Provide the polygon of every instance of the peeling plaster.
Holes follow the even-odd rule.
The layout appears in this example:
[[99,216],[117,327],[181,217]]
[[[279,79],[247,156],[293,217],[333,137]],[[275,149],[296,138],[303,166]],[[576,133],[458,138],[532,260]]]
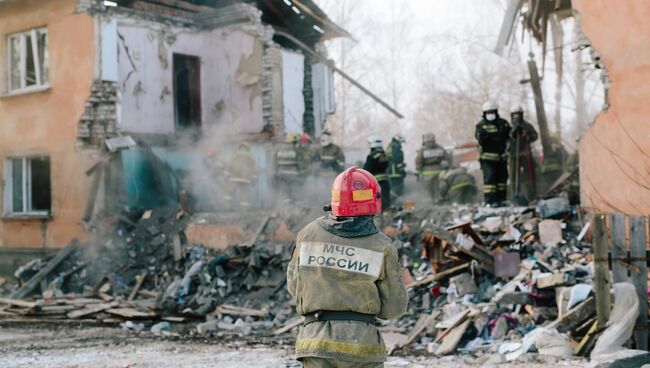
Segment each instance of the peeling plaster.
[[250,98],[249,99],[249,103],[251,106],[255,98],[260,97],[262,92],[260,80],[261,80],[262,62],[262,44],[260,40],[256,39],[253,44],[253,51],[249,56],[241,58],[236,76],[237,82],[242,86],[252,89]]

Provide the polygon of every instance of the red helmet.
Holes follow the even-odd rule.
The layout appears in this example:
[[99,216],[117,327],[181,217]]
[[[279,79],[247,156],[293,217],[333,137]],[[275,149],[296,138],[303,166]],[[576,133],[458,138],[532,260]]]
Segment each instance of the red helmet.
[[333,184],[332,189],[331,210],[333,215],[339,217],[373,215],[382,212],[381,199],[381,190],[377,180],[372,174],[365,170],[355,167],[351,167],[338,175]]

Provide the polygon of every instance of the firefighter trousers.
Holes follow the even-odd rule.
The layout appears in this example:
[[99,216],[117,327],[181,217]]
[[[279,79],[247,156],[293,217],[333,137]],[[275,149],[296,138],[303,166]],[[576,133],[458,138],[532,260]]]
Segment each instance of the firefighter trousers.
[[306,357],[300,359],[304,368],[383,368],[385,364],[376,362],[370,363],[364,363],[344,361],[338,360],[328,359],[316,357]]
[[497,204],[506,200],[507,194],[508,168],[507,160],[480,160],[481,168],[483,174],[484,188],[484,201],[488,204]]
[[382,207],[383,211],[384,211],[390,207],[391,203],[391,184],[389,180],[380,180],[379,183],[381,190]]
[[404,192],[404,177],[391,177],[390,180],[391,192],[395,193],[397,196],[401,196]]

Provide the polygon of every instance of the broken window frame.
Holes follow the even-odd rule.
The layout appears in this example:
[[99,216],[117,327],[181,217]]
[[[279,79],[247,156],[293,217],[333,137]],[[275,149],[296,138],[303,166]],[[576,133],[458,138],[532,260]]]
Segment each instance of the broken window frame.
[[[49,80],[49,39],[47,27],[40,28],[35,28],[25,31],[11,34],[7,36],[6,41],[7,79],[7,91],[11,94],[42,90],[50,87]],[[27,73],[28,57],[28,48],[31,50],[32,62],[34,70],[34,80],[29,80]],[[18,40],[17,44],[18,48],[18,59],[14,57],[13,51],[14,40]],[[39,38],[44,35],[44,41],[42,45],[39,45]],[[18,77],[18,86],[14,86],[13,80]]]
[[[51,162],[49,156],[37,156],[7,157],[4,161],[4,216],[50,217],[51,213],[52,202],[51,189]],[[32,185],[33,181],[32,168],[32,163],[38,160],[45,160],[49,162],[50,166],[50,171],[47,178],[50,188],[48,209],[33,209]],[[20,187],[22,203],[19,209],[14,208],[14,200],[16,196],[14,185],[15,180],[14,175],[14,162],[20,161],[21,170]]]

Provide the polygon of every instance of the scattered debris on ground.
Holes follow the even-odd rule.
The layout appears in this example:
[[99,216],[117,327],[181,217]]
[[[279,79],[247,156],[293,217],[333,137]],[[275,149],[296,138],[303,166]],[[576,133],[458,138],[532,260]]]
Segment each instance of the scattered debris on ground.
[[[74,242],[51,258],[35,260],[22,267],[14,274],[20,285],[10,286],[3,280],[5,290],[11,288],[8,296],[0,299],[0,323],[39,323],[112,325],[135,331],[147,331],[160,336],[247,336],[253,339],[275,338],[290,343],[302,322],[286,290],[285,270],[290,259],[295,233],[314,215],[296,207],[288,213],[208,214],[190,215],[177,206],[145,211],[124,211],[118,215],[105,217],[93,224],[95,236],[87,245]],[[384,214],[385,232],[392,237],[401,257],[404,281],[410,295],[409,312],[397,320],[382,323],[380,329],[391,355],[442,356],[455,353],[471,356],[486,364],[520,361],[531,352],[560,358],[589,356],[605,328],[598,328],[593,284],[594,266],[587,220],[560,201],[550,200],[537,207],[519,207],[439,206],[426,209],[411,209]]]

